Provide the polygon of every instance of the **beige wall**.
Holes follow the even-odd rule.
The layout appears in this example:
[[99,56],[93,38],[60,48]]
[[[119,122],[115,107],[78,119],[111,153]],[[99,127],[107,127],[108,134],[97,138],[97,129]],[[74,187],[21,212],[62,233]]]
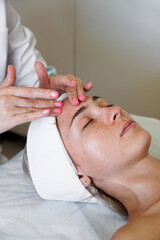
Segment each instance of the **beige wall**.
[[129,112],[149,116],[160,118],[160,35],[160,1],[156,0],[60,0],[11,0],[20,15],[23,23],[34,31],[38,41],[37,47],[41,52],[50,65],[54,65],[60,74],[73,73],[80,77],[85,81],[93,81],[95,87],[92,91],[92,94],[96,94],[106,98],[110,103],[119,104]]
[[57,71],[66,74],[69,72],[73,72],[73,37],[74,19],[73,21],[74,0],[15,0],[11,0],[12,4],[16,10],[20,14],[22,24],[28,27],[35,33],[37,40],[37,50],[38,48],[49,65],[54,65],[57,69]]
[[96,92],[115,104],[119,104],[130,112],[148,116],[152,116],[160,118],[160,35],[160,1],[152,0],[102,0],[77,0],[77,74],[84,79],[93,80],[96,86]]

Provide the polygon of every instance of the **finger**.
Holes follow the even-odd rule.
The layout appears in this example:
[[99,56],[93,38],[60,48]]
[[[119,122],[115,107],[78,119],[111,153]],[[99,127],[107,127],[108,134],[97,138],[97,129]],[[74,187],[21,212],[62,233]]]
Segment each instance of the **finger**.
[[48,100],[34,99],[21,98],[17,97],[12,97],[12,104],[17,107],[24,107],[41,108],[50,108],[50,109],[59,107],[60,109],[63,105],[63,103],[59,101]]
[[18,114],[15,114],[13,118],[14,122],[15,122],[15,126],[18,125],[28,122],[44,117],[49,115],[50,111],[50,109],[45,109],[45,110],[30,112],[26,112]]
[[51,116],[56,116],[60,115],[60,114],[62,111],[62,109],[56,108],[58,109],[53,109],[50,113]]
[[21,115],[26,113],[41,112],[43,116],[44,115],[48,114],[46,115],[52,114],[53,117],[53,115],[55,116],[59,115],[62,111],[62,109],[57,107],[57,108],[52,109],[46,108],[42,109],[30,107],[15,107],[11,109],[12,115]]
[[30,98],[30,99],[33,98],[50,99],[56,99],[58,96],[59,95],[57,91],[46,89],[37,88],[25,87],[16,87],[12,86],[10,87],[4,88],[0,91],[0,95],[11,95],[19,97]]
[[93,83],[92,82],[86,83],[88,84],[85,83],[84,87],[85,91],[87,91],[91,90],[92,86],[93,88]]
[[50,83],[51,89],[60,90],[61,90],[65,91],[66,87],[76,87],[77,83],[77,81],[75,81],[75,77],[73,75],[69,74],[70,75],[59,75],[51,77],[50,78]]
[[8,68],[7,76],[6,77],[1,86],[1,87],[5,87],[14,85],[14,84],[16,80],[16,71],[14,67],[15,66],[9,65]]
[[40,88],[48,88],[49,84],[48,86],[48,78],[49,80],[48,74],[44,65],[39,61],[38,60],[35,64],[35,70],[36,68],[37,75],[39,79],[40,85],[39,83]]
[[77,89],[75,88],[71,88],[67,87],[66,90],[69,100],[72,105],[78,105],[79,103],[79,101],[77,97]]
[[40,111],[39,109],[27,108],[17,108],[15,109],[14,110],[14,121],[16,122],[16,126],[17,125],[32,121],[36,119],[38,119],[42,117],[49,116],[53,116],[53,117],[57,116],[61,113],[62,109],[54,109],[53,111],[50,109],[44,109]]
[[56,117],[60,115],[62,111],[62,109],[57,109],[59,108],[51,110],[49,116]]
[[85,101],[86,99],[84,87],[84,83],[80,80],[76,80],[78,81],[77,88],[77,96],[80,101]]

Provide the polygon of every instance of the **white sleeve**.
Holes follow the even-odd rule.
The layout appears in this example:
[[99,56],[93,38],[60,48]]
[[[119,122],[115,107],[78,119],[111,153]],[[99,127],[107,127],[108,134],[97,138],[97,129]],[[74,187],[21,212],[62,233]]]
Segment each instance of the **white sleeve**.
[[19,16],[15,11],[8,0],[6,0],[7,23],[8,31],[8,60],[7,64],[13,64],[16,69],[16,74],[17,78],[15,86],[19,86],[34,87],[38,87],[39,83],[39,82],[35,69],[35,61],[41,61],[46,67],[46,63],[39,52],[35,49],[36,41],[34,34],[27,28],[21,25],[20,17]]

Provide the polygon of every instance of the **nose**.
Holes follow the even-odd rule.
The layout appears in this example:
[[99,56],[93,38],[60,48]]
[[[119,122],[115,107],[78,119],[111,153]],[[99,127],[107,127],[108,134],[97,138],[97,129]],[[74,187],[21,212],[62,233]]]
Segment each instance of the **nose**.
[[117,106],[113,106],[113,107],[106,108],[106,115],[108,116],[105,116],[105,119],[107,119],[107,124],[110,125],[114,124],[120,117],[122,112],[122,111],[121,107]]

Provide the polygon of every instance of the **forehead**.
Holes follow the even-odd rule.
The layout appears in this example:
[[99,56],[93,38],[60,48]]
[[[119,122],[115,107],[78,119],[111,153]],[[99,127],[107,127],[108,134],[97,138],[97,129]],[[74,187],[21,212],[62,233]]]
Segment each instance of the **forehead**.
[[80,102],[80,104],[76,106],[72,105],[69,101],[68,98],[63,101],[63,105],[62,112],[57,118],[58,122],[58,125],[63,119],[63,122],[69,121],[70,119],[74,114],[80,107],[88,105],[92,100],[92,97],[87,96],[86,99],[86,101],[84,102]]
[[70,110],[68,109],[72,110],[71,109],[74,111],[78,110],[80,107],[87,105],[92,101],[92,97],[88,96],[86,96],[86,101],[85,102],[81,102],[77,105],[75,106],[70,103],[67,97],[63,102],[63,109],[66,110]]

